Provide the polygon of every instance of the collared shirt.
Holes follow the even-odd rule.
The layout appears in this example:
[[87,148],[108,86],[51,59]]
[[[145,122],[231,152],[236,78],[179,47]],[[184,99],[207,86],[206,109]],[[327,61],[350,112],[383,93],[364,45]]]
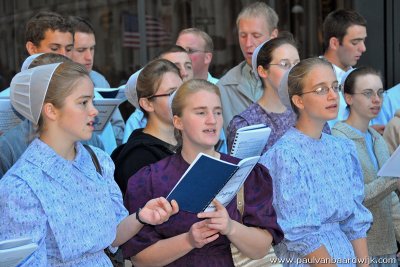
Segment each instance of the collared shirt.
[[98,174],[88,151],[78,142],[75,147],[77,154],[73,160],[67,160],[58,155],[53,149],[39,139],[35,139],[11,170],[6,174],[0,182],[0,240],[22,237],[30,237],[38,245],[38,249],[24,262],[23,266],[112,266],[103,249],[111,245],[116,236],[117,225],[129,214],[123,205],[121,192],[113,178],[114,168],[112,160],[102,150],[92,147],[102,167],[102,175]]

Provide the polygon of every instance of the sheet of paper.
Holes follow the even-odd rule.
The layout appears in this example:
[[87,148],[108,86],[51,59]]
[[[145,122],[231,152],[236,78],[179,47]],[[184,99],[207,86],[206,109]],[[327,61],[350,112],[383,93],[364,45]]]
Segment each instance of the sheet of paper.
[[392,155],[386,162],[378,172],[378,176],[398,177],[400,177],[400,145],[393,153]]
[[121,102],[121,100],[119,99],[94,99],[94,104],[99,113],[98,112],[98,116],[96,116],[95,123],[94,128],[95,126],[95,132],[102,132],[106,124],[110,120],[113,113]]

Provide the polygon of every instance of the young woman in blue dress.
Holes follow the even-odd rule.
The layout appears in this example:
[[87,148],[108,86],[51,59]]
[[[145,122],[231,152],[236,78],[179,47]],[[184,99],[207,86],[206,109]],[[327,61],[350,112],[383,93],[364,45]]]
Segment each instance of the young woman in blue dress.
[[39,246],[20,266],[113,266],[104,249],[109,248],[112,252],[141,229],[144,223],[157,224],[165,222],[170,216],[178,211],[177,202],[170,203],[163,198],[150,200],[135,214],[129,215],[123,205],[121,192],[113,178],[114,166],[109,156],[103,151],[97,148],[85,148],[79,141],[88,139],[93,135],[95,118],[99,114],[93,104],[93,85],[84,66],[68,61],[63,63],[49,64],[22,71],[13,78],[11,85],[11,102],[15,109],[38,127],[38,137],[29,146],[22,156],[0,181],[0,240],[29,237]]
[[362,204],[364,197],[364,186],[361,168],[354,145],[348,140],[332,136],[323,132],[323,128],[327,121],[336,117],[338,112],[339,94],[340,87],[330,63],[320,58],[310,58],[301,61],[288,72],[282,82],[286,89],[281,88],[281,96],[286,91],[286,99],[282,99],[297,114],[297,120],[295,126],[288,130],[274,146],[265,153],[259,161],[268,168],[273,179],[274,198],[273,205],[277,213],[278,222],[284,233],[284,240],[274,248],[278,258],[285,259],[284,266],[368,266],[368,254],[366,236],[372,221],[371,213]]

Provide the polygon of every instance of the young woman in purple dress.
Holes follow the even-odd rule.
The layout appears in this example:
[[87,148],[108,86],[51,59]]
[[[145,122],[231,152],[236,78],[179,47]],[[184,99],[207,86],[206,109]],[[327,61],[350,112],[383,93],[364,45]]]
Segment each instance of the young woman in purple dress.
[[[205,212],[197,214],[181,211],[171,217],[169,221],[157,226],[145,226],[138,234],[123,246],[124,255],[130,258],[135,266],[149,265],[156,266],[233,266],[230,244],[233,243],[242,253],[251,258],[261,258],[266,255],[272,243],[278,243],[283,238],[282,233],[276,221],[276,215],[272,205],[272,182],[267,169],[261,165],[257,164],[247,179],[244,186],[245,200],[243,218],[237,209],[235,198],[225,207],[216,201],[216,210],[212,212]],[[177,153],[142,169],[130,178],[124,204],[131,211],[136,210],[148,200],[157,196],[166,196],[175,185],[197,155],[201,152],[228,162],[237,163],[238,159],[215,151],[214,146],[218,141],[223,122],[219,90],[215,85],[203,80],[192,80],[185,83],[178,89],[173,97],[172,106],[173,122],[181,142],[181,150]]]

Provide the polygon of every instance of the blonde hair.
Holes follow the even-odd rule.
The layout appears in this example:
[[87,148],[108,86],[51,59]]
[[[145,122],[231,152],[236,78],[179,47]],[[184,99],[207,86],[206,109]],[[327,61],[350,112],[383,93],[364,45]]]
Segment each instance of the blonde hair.
[[[55,107],[59,109],[63,107],[66,98],[70,95],[81,78],[86,77],[90,79],[89,74],[85,67],[83,65],[76,63],[72,61],[65,61],[59,65],[53,74],[51,78],[45,98],[43,103],[51,103]],[[37,128],[37,132],[40,133],[43,129],[43,120],[42,115],[40,115]]]
[[241,12],[239,14],[236,21],[237,28],[239,25],[240,19],[247,18],[261,17],[264,18],[268,28],[270,35],[276,28],[277,30],[279,20],[278,16],[274,9],[262,2],[255,2],[243,8]]

